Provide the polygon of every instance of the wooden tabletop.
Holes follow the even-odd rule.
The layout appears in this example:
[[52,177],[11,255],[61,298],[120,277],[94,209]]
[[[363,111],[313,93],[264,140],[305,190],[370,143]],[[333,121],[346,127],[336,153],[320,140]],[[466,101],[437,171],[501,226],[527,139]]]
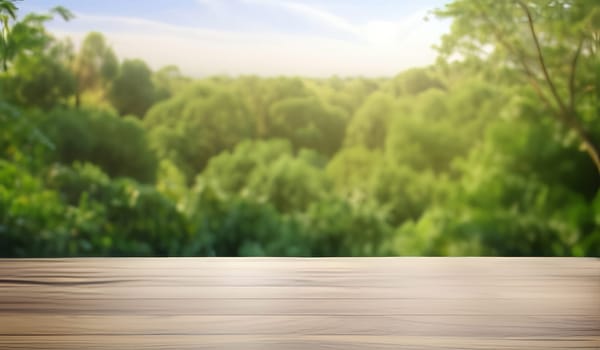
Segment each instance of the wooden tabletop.
[[0,349],[280,349],[284,350],[329,349],[600,349],[600,259],[528,258],[331,258],[324,259],[240,258],[113,259],[94,259],[0,260]]

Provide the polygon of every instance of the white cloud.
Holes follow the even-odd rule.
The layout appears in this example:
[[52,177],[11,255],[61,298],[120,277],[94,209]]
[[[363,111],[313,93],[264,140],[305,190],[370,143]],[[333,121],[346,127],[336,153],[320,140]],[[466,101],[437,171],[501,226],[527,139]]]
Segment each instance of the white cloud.
[[[301,3],[290,1],[268,0],[241,0],[246,3],[257,4],[282,8],[311,20],[317,21],[330,27],[353,35],[358,39],[364,40],[367,44],[391,45],[398,44],[402,41],[404,36],[413,29],[425,24],[423,20],[427,12],[427,9],[422,9],[396,21],[372,20],[362,24],[354,24],[343,18],[319,8]],[[200,0],[203,1],[216,1],[214,0]]]
[[223,10],[223,1],[221,0],[196,0],[197,3],[210,10],[214,12],[218,12]]
[[[358,40],[346,40],[316,36],[270,32],[251,32],[215,30],[175,25],[138,18],[78,14],[76,31],[69,26],[61,26],[62,31],[54,30],[59,36],[71,36],[77,42],[81,41],[87,31],[101,29],[120,57],[131,58],[138,57],[144,59],[154,68],[175,63],[186,73],[192,75],[233,74],[328,76],[332,75],[353,76],[357,75],[374,76],[392,75],[406,68],[430,64],[436,56],[431,47],[445,30],[447,25],[438,21],[422,22],[423,13],[417,13],[396,22],[375,20],[357,26],[340,17],[306,5],[289,2],[277,2],[270,0],[243,0],[249,3],[259,3],[271,6],[283,6],[296,13],[324,23],[331,27],[354,35]],[[210,2],[215,0],[201,0]]]
[[345,19],[315,7],[304,4],[289,1],[267,0],[241,0],[246,3],[263,5],[281,8],[305,17],[322,23],[339,30],[353,34],[359,35],[357,28]]

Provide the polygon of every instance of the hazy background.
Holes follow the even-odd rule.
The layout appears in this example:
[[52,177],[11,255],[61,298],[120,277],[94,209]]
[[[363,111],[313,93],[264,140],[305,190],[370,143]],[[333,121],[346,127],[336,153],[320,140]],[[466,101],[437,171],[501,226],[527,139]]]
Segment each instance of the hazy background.
[[430,10],[443,5],[448,1],[373,1],[368,4],[358,0],[339,1],[218,0],[132,1],[61,1],[34,0],[22,2],[23,11],[43,11],[58,4],[64,5],[76,14],[76,19],[67,23],[56,21],[47,26],[55,35],[72,37],[78,43],[89,31],[101,31],[122,58],[142,58],[154,69],[174,63],[186,74],[196,76],[223,74],[296,75],[315,77],[325,77],[333,75],[352,76],[389,76],[410,67],[429,65],[434,62],[436,55],[432,47],[448,29],[450,21],[432,18],[427,23],[424,19]]

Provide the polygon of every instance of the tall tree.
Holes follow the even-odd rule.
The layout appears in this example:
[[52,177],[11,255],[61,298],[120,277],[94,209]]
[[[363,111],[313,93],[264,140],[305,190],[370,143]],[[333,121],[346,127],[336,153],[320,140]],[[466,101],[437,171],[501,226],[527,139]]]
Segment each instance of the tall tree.
[[81,105],[81,96],[84,91],[102,88],[106,89],[108,84],[116,77],[119,66],[116,56],[102,34],[97,32],[91,32],[86,36],[76,57],[73,63],[73,67],[77,80],[76,106]]
[[110,87],[109,98],[113,105],[121,115],[131,114],[140,118],[144,117],[145,113],[154,102],[156,98],[156,94],[152,79],[152,73],[144,61],[136,59],[134,60],[125,60],[122,65],[117,76]]
[[[443,57],[449,58],[454,53],[460,53],[463,57],[476,59],[487,58],[488,63],[496,62],[502,64],[510,70],[517,73],[520,79],[527,81],[548,112],[563,126],[564,130],[575,135],[581,146],[588,154],[600,173],[600,147],[594,138],[592,124],[598,122],[600,94],[600,9],[596,0],[515,0],[505,1],[483,0],[457,0],[435,12],[438,16],[454,19],[451,33],[445,36],[440,51]],[[595,104],[595,108],[588,107]]]

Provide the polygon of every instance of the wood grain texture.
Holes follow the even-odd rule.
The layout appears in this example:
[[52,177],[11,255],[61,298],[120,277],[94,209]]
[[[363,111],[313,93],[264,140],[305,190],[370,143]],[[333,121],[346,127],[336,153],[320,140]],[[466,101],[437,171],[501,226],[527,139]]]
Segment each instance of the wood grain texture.
[[339,258],[327,259],[225,258],[126,259],[60,259],[0,260],[0,349],[351,349],[600,349],[600,259],[530,258]]

